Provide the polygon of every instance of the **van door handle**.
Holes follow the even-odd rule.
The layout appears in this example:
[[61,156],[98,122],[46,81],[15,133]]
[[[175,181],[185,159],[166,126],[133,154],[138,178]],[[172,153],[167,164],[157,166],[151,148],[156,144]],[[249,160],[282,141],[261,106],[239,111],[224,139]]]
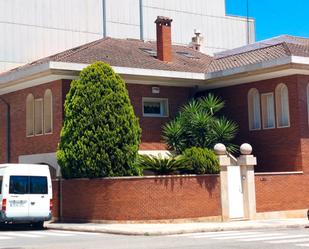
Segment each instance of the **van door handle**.
[[31,205],[34,205],[35,203],[36,202],[31,202]]
[[17,195],[13,195],[10,197],[19,197]]

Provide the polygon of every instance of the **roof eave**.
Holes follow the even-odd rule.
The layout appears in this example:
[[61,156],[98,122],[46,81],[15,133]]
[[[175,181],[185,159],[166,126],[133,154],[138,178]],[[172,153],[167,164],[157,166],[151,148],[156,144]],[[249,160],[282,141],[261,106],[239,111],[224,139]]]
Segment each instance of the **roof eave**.
[[309,75],[309,57],[288,56],[266,62],[258,63],[236,68],[206,74],[206,79],[207,83],[205,89],[211,89],[254,82],[267,79],[281,77],[298,74],[305,74]]
[[[80,71],[89,65],[88,64],[61,62],[50,61],[39,65],[34,65],[30,67],[19,70],[21,71],[10,72],[6,75],[0,76],[0,95],[21,89],[24,89],[25,87],[34,86],[39,84],[39,80],[37,80],[42,78],[41,84],[46,83],[46,80],[70,79],[74,79],[79,75]],[[192,86],[197,82],[205,81],[205,74],[203,73],[185,72],[148,69],[121,67],[112,66],[113,69],[119,74],[124,77],[127,76],[143,77],[171,80],[176,80],[189,82],[192,81]],[[25,85],[18,87],[19,84]]]

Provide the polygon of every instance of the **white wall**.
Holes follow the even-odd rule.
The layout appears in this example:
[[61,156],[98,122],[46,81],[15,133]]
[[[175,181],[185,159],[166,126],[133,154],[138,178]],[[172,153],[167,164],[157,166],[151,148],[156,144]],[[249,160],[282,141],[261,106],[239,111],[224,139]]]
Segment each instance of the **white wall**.
[[98,39],[102,37],[102,4],[101,0],[10,0],[0,0],[0,71],[28,62],[53,54],[78,45]]
[[[103,34],[103,15],[102,0],[0,0],[0,71],[4,71],[28,62],[101,38]],[[225,0],[143,0],[143,16],[144,30],[143,35],[145,40],[155,40],[155,26],[154,21],[159,14],[173,18],[172,29],[173,43],[182,44],[188,44],[191,40],[194,28],[200,29],[205,40],[206,52],[212,53],[240,46],[246,44],[246,33],[247,27],[246,20],[242,18],[225,16]],[[140,17],[139,6],[140,0],[106,0],[106,30],[107,36],[119,38],[140,38]],[[252,40],[254,40],[254,23],[252,23]]]

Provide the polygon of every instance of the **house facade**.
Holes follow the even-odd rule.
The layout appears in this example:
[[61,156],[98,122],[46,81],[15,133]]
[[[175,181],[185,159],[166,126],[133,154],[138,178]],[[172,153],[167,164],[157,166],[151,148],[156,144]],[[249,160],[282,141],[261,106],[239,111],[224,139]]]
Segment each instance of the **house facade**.
[[221,53],[214,57],[209,56],[186,46],[172,45],[171,38],[171,19],[163,17],[156,18],[157,42],[145,42],[141,40],[106,38],[89,43],[31,63],[4,73],[0,74],[0,114],[1,162],[48,163],[53,169],[55,174],[60,173],[56,160],[55,153],[63,120],[63,105],[72,80],[78,77],[79,72],[88,65],[96,61],[103,61],[111,65],[116,72],[122,76],[125,81],[135,113],[139,119],[142,130],[142,142],[140,146],[140,153],[154,154],[167,153],[166,146],[162,141],[162,126],[176,115],[180,107],[193,97],[200,96],[210,91],[214,92],[226,102],[224,114],[239,124],[238,144],[248,142],[253,145],[254,153],[258,158],[257,171],[307,171],[308,150],[309,146],[308,135],[309,131],[308,118],[309,48],[309,39],[284,36]]

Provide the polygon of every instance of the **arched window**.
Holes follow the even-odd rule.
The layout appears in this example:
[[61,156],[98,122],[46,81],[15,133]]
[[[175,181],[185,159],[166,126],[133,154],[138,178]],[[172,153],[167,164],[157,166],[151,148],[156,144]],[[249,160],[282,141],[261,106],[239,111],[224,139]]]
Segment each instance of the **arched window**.
[[289,106],[288,87],[284,84],[282,83],[278,85],[275,90],[276,100],[276,111],[277,123],[277,127],[289,127],[290,125]]
[[29,136],[33,136],[34,134],[34,96],[32,94],[28,94],[26,101],[26,135]]
[[260,98],[258,90],[254,88],[253,88],[249,90],[248,95],[248,107],[249,125],[249,129],[252,130],[257,130],[261,128],[260,108]]
[[44,132],[45,134],[52,133],[52,129],[53,129],[52,125],[53,121],[52,101],[52,93],[50,89],[48,89],[45,91],[44,98]]

